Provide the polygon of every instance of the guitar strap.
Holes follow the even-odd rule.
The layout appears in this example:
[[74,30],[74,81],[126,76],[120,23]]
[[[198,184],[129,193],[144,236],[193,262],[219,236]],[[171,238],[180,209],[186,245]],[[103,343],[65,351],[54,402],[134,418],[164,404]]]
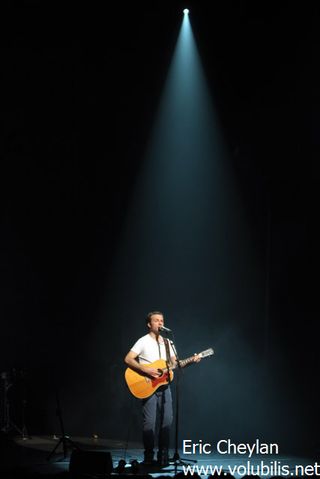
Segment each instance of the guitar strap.
[[169,340],[166,338],[164,338],[165,347],[166,351],[166,360],[167,364],[171,364],[171,358],[170,353]]
[[[167,368],[170,368],[171,362],[170,348],[169,344],[169,340],[166,338],[164,338],[165,347],[166,351],[166,360]],[[169,373],[168,375],[168,383],[169,387],[171,383],[171,378]]]

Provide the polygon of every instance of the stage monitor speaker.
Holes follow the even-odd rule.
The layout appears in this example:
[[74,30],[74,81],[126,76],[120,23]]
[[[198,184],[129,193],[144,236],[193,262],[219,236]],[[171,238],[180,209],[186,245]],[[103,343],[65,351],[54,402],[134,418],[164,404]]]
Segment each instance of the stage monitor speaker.
[[104,476],[111,473],[113,470],[113,465],[112,460],[111,453],[106,451],[86,450],[73,450],[70,459],[69,468],[69,472],[72,478],[75,479],[86,477],[95,476]]

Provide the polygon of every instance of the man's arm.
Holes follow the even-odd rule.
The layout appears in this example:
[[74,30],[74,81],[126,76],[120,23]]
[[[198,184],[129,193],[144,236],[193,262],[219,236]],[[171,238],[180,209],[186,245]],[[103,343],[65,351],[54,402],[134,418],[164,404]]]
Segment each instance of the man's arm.
[[173,367],[176,367],[177,365],[177,363],[176,356],[171,356],[170,358],[170,362]]
[[153,378],[157,378],[160,375],[158,370],[154,368],[146,367],[145,365],[141,364],[136,360],[138,356],[134,351],[130,350],[127,355],[126,355],[124,360],[127,365],[132,369],[141,374],[149,376]]

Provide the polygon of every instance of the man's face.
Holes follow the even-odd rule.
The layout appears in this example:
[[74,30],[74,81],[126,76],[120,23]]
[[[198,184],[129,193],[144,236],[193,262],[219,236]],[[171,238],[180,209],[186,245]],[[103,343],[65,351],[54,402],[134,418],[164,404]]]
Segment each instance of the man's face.
[[163,315],[159,314],[153,314],[150,319],[150,323],[148,323],[148,325],[150,332],[158,333],[160,327],[164,325],[164,320]]

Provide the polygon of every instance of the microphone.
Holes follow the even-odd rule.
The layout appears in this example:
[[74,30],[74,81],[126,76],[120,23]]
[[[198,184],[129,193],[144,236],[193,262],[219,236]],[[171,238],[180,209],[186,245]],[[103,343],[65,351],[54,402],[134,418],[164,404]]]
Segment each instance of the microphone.
[[159,327],[159,331],[168,332],[172,332],[172,330],[164,326],[160,326],[162,327]]

